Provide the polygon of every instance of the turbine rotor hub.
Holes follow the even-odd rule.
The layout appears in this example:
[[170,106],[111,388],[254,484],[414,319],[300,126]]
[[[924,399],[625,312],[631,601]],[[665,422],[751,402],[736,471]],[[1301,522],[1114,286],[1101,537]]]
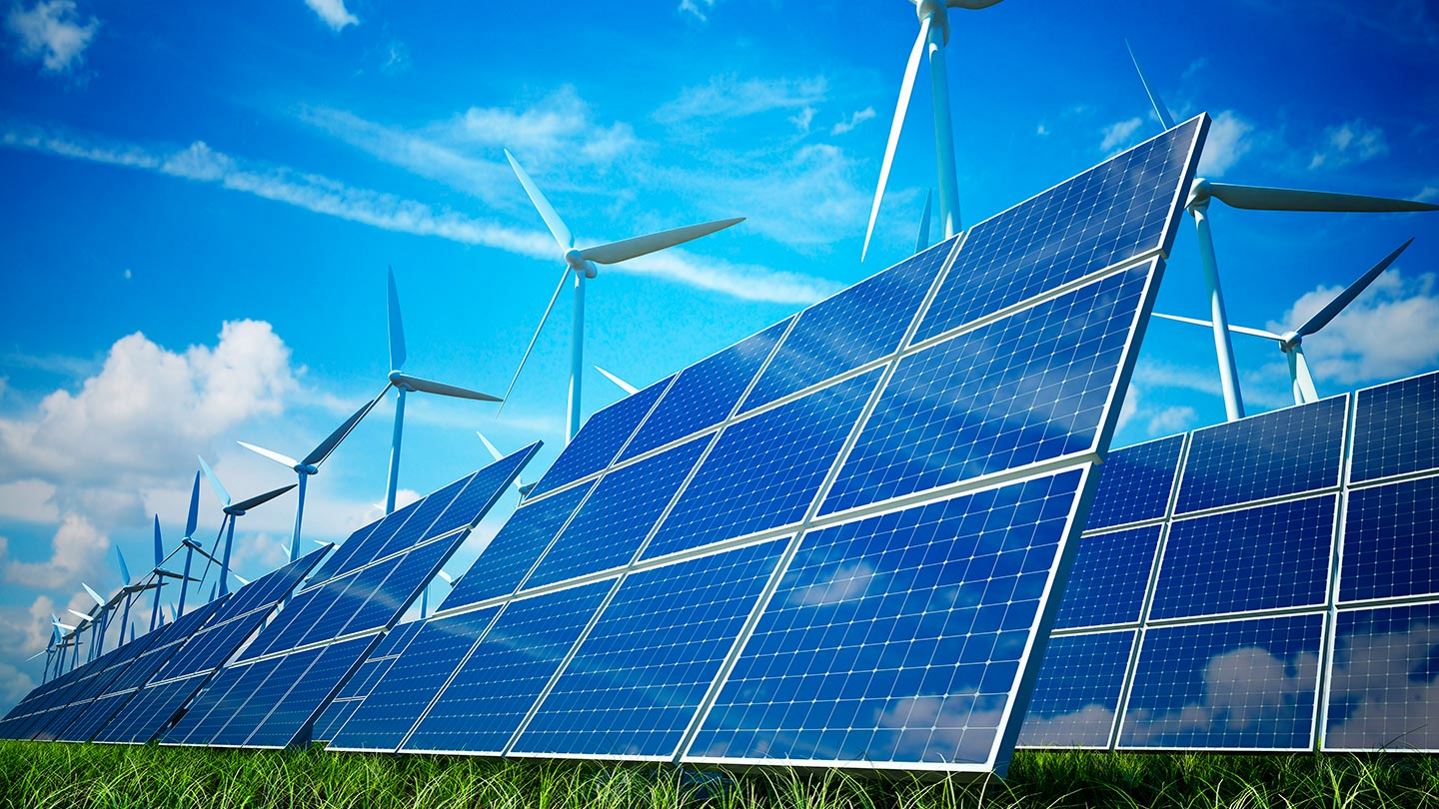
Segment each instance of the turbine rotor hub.
[[319,469],[313,464],[302,464],[297,466],[295,470],[298,474],[305,475],[316,475]]
[[403,381],[403,373],[397,369],[392,371],[388,374],[387,378],[391,385],[400,390],[408,391],[412,389]]
[[586,262],[580,250],[576,248],[572,247],[564,251],[563,258],[566,264],[572,268],[578,270],[582,270]]
[[1206,178],[1196,177],[1191,185],[1188,198],[1185,207],[1189,209],[1195,209],[1204,210],[1212,197],[1212,186]]
[[1301,345],[1304,337],[1294,330],[1283,334],[1280,344],[1281,352],[1288,353]]

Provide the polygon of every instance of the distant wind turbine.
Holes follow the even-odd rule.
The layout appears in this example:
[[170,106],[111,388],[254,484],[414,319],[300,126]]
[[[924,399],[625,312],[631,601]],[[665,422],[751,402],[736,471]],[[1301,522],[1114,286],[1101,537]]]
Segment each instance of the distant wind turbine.
[[[217,596],[223,596],[229,593],[230,562],[235,524],[238,518],[253,509],[295,488],[297,484],[291,484],[260,494],[238,503],[232,503],[230,496],[203,458],[199,458],[201,470],[210,482],[223,506],[224,517],[216,541],[217,546],[222,535],[225,539],[223,553],[220,563]],[[207,557],[206,572],[199,578],[203,581],[214,558],[213,551]]]
[[[486,448],[487,451],[496,463],[505,457],[488,438],[480,432],[476,430],[476,435]],[[523,483],[518,475],[516,475],[513,484],[521,497],[527,496],[534,487],[534,482],[527,484]]]
[[628,395],[632,395],[638,392],[638,388],[609,371],[596,365],[593,368]]
[[997,4],[1001,0],[909,0],[915,7],[920,27],[906,66],[867,226],[861,260],[866,257],[888,180],[922,55],[927,52],[931,74],[935,140],[941,221],[946,239],[962,230],[955,164],[955,157],[944,51],[949,39],[948,9],[953,8],[980,10]]
[[[1230,336],[1230,329],[1220,281],[1208,213],[1210,200],[1218,200],[1234,208],[1270,211],[1379,213],[1432,211],[1439,210],[1439,205],[1409,200],[1302,190],[1295,190],[1212,182],[1203,178],[1196,178],[1191,185],[1185,207],[1194,219],[1199,239],[1200,256],[1211,316],[1208,322],[1212,329],[1227,419],[1231,421],[1244,417],[1244,410]],[[1129,53],[1158,119],[1167,130],[1176,124],[1166,106],[1146,78],[1130,47]],[[1296,362],[1299,355],[1290,353],[1291,361]]]
[[406,374],[400,371],[407,357],[398,294],[393,269],[388,269],[388,333],[391,370],[388,375],[388,383],[396,389],[398,394],[395,413],[385,505],[385,514],[394,512],[398,483],[399,465],[406,395],[410,392],[420,392],[449,397],[488,402],[500,402],[499,398],[483,393]]
[[515,174],[558,245],[565,265],[561,278],[519,363],[505,395],[507,400],[572,271],[575,298],[571,343],[571,369],[568,392],[566,427],[566,441],[572,440],[579,428],[581,412],[581,382],[583,363],[583,339],[584,281],[598,276],[597,265],[611,265],[694,240],[739,223],[744,218],[732,218],[678,228],[648,235],[581,249],[575,247],[575,239],[561,218],[511,153],[506,149],[505,154]]
[[[1379,275],[1383,273],[1412,242],[1411,238],[1369,270],[1298,328],[1281,334],[1262,329],[1228,324],[1228,331],[1275,341],[1287,358],[1292,391],[1296,404],[1318,401],[1319,397],[1302,346],[1304,338],[1319,332],[1362,293]],[[1159,313],[1154,313],[1159,318],[1210,328],[1214,325],[1209,321]]]
[[298,487],[295,525],[289,554],[290,562],[299,558],[300,539],[308,477],[318,473],[319,467],[378,402],[381,397],[377,396],[364,404],[300,461],[275,451],[242,441],[236,442],[242,447],[292,470],[298,475]]

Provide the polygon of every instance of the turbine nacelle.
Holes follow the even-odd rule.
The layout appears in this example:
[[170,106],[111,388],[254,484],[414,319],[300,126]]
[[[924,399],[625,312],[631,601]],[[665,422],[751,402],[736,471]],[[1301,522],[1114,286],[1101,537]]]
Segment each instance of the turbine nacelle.
[[997,4],[1002,0],[909,0],[915,5],[917,18],[922,22],[929,17],[932,25],[938,25],[943,34],[943,41],[947,46],[949,37],[949,26],[946,11],[950,9],[981,10]]
[[1196,177],[1192,182],[1185,205],[1186,210],[1204,210],[1213,196],[1212,184],[1206,178]]
[[597,268],[594,263],[585,258],[583,251],[577,248],[570,247],[563,253],[562,257],[567,266],[588,279],[597,278]]

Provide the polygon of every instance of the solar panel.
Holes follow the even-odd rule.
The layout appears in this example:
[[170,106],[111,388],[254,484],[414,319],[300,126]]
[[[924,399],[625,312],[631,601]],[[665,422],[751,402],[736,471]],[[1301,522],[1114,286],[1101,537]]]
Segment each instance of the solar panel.
[[363,700],[368,697],[377,682],[384,676],[424,625],[424,621],[412,621],[396,627],[385,635],[375,649],[361,664],[353,676],[345,684],[315,724],[312,741],[319,742],[329,742],[348,721]]
[[1344,751],[1374,751],[1439,750],[1439,701],[1435,695],[1435,682],[1439,677],[1439,604],[1429,603],[1339,612],[1335,632],[1332,671],[1329,682],[1324,737],[1324,749]]
[[1439,469],[1439,375],[1428,374],[1359,391],[1357,395],[1355,435],[1351,473],[1351,480],[1355,482],[1369,481],[1401,474]]
[[1157,552],[1162,527],[1157,525],[1081,537],[1076,558],[1067,583],[1055,628],[1064,629],[1131,623],[1139,620]]
[[1132,630],[1052,637],[1045,653],[1045,663],[1027,711],[1018,741],[1019,746],[1105,749],[1110,746],[1112,729],[1117,713],[1127,668],[1137,632]]
[[[403,525],[390,533],[377,529],[365,536],[350,558],[372,560],[363,566],[340,565],[334,577],[314,582],[281,613],[282,619],[261,630],[244,654],[196,697],[194,706],[161,741],[165,744],[281,748],[308,741],[313,725],[364,660],[468,535],[469,531],[499,499],[540,446],[534,444],[417,501]],[[397,545],[400,537],[408,537],[409,546]]]
[[1431,477],[1352,491],[1349,495],[1345,521],[1340,597],[1345,602],[1392,597],[1439,594],[1439,478]]
[[[1147,314],[1207,120],[1202,116],[1161,136],[1069,189],[1062,205],[1031,201],[999,215],[964,239],[944,243],[751,338],[757,356],[783,331],[739,409],[716,421],[749,369],[730,372],[720,353],[700,364],[722,379],[725,392],[701,417],[689,415],[691,368],[595,414],[444,603],[335,735],[334,749],[823,765],[978,772],[1004,770],[1037,669],[1033,659],[1058,609],[1052,597],[1074,557],[1080,511],[1092,492],[1093,464],[1103,458],[1135,354],[1134,337]],[[952,300],[929,333],[915,337],[938,295]],[[982,229],[1004,237],[978,241],[969,273],[953,273]],[[978,294],[987,303],[967,315],[955,308]],[[1047,220],[1035,231],[1032,213],[1043,208]]]
[[1094,501],[1086,523],[1086,531],[1164,518],[1166,514],[1170,495],[1176,478],[1184,436],[1176,435],[1131,446],[1111,452],[1105,460]]

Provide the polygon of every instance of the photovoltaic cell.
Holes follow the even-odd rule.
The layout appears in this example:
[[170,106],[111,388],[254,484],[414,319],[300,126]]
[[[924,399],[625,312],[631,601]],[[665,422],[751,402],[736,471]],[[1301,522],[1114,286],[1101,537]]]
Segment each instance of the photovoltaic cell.
[[614,582],[602,581],[511,603],[458,670],[453,679],[401,749],[500,753],[564,658]]
[[372,653],[364,659],[355,673],[344,685],[338,694],[315,723],[312,738],[316,742],[330,742],[376,685],[385,675],[423,625],[424,621],[412,621],[401,625],[384,635]]
[[[441,533],[430,530],[437,519],[474,478],[473,474],[451,483],[422,499],[410,518],[387,542],[376,551],[374,558],[379,559],[409,549],[426,538],[437,536]],[[483,497],[489,492],[481,492]],[[473,516],[473,510],[469,516]]]
[[[254,731],[246,740],[245,745],[251,747],[285,747],[291,744],[316,717],[375,642],[373,635],[335,643],[324,647],[321,653],[301,675],[291,680],[291,687],[255,727]],[[240,716],[248,719],[259,714],[259,708],[269,707],[263,704],[255,705],[253,699]]]
[[1176,521],[1172,524],[1161,567],[1151,613],[1153,620],[1324,604],[1334,529],[1336,495],[1327,495]]
[[379,559],[379,553],[396,533],[401,530],[410,517],[423,501],[416,501],[398,509],[370,526],[369,530],[362,528],[338,548],[335,555],[313,576],[313,581],[322,581],[341,576]]
[[1056,637],[1051,638],[1017,743],[1026,747],[1107,748],[1119,705],[1123,683],[1136,633],[1132,630]]
[[643,557],[650,558],[793,523],[803,518],[881,374],[877,369],[843,381],[727,427],[644,552]]
[[1439,593],[1439,478],[1423,478],[1416,480],[1351,491],[1348,496],[1340,577],[1340,599],[1346,601]]
[[599,481],[592,496],[586,501],[574,519],[562,532],[525,583],[527,589],[623,565],[630,561],[709,443],[709,437],[700,437],[630,466],[612,471]]
[[1348,396],[1339,396],[1310,404],[1292,407],[1193,432],[1179,493],[1178,514],[1337,486]]
[[1058,186],[973,227],[914,338],[923,340],[1151,250],[1167,251],[1176,227],[1176,189],[1186,189],[1194,170],[1191,154],[1196,152],[1209,120],[1199,116]]
[[721,422],[729,415],[789,325],[790,317],[682,371],[623,452],[623,458],[630,458]]
[[1156,263],[1138,266],[902,359],[824,504],[823,513],[836,512],[1094,448],[1109,398]]
[[1142,642],[1134,683],[1121,729],[1119,746],[1125,748],[1289,750],[1309,749],[1311,744],[1323,617],[1320,613],[1282,617],[1149,628]]
[[1439,603],[1339,612],[1323,742],[1326,750],[1439,750],[1439,647]]
[[1005,710],[1020,680],[1041,605],[1085,472],[1074,470],[821,529],[806,535],[688,752],[690,757],[780,762],[890,762],[985,763],[995,760]]
[[516,753],[638,756],[667,759],[673,756],[695,713],[788,542],[785,538],[644,571],[627,577],[512,748]]
[[1098,488],[1086,522],[1086,531],[1165,517],[1178,466],[1184,435],[1176,435],[1112,451],[1099,468]]
[[1063,629],[1138,621],[1158,546],[1162,526],[1156,525],[1083,537],[1078,541],[1076,558],[1064,591],[1055,627]]
[[1356,482],[1439,468],[1439,373],[1421,376],[1360,391],[1357,395],[1355,437],[1350,479]]
[[610,464],[668,386],[673,377],[669,377],[647,387],[592,415],[536,485],[529,497],[538,497],[552,490],[601,470]]
[[750,410],[897,351],[903,335],[916,316],[917,310],[955,246],[957,236],[930,248],[805,310],[745,401],[743,410]]

